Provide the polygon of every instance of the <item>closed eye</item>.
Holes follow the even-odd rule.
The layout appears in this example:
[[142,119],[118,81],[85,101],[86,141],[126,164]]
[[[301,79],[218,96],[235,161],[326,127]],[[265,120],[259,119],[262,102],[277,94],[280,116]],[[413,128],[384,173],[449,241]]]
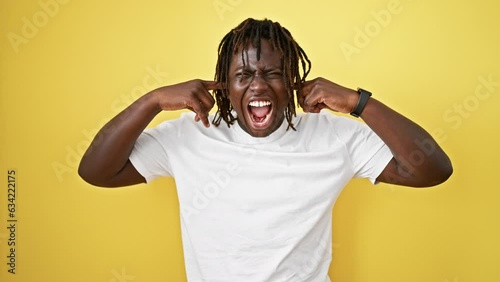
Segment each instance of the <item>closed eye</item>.
[[235,78],[239,80],[240,82],[249,81],[250,81],[253,75],[252,73],[248,72],[239,72],[235,74]]
[[251,73],[247,72],[239,72],[234,75],[239,78],[242,77],[248,77],[252,75]]
[[280,78],[282,77],[282,73],[280,72],[271,72],[267,74],[267,77],[270,78]]

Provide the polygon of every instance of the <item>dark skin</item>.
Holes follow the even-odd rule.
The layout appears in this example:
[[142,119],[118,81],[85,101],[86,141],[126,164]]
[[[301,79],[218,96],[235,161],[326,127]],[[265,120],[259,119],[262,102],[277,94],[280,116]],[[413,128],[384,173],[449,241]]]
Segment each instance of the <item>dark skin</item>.
[[[238,124],[249,134],[256,137],[263,137],[267,136],[276,130],[282,123],[285,117],[284,112],[289,100],[287,91],[283,78],[281,61],[279,52],[273,49],[271,44],[267,41],[263,41],[260,60],[256,60],[257,52],[255,48],[250,48],[246,54],[244,64],[241,56],[241,52],[233,55],[229,70],[229,90],[231,103],[238,116]],[[271,111],[268,119],[267,126],[253,122],[251,115],[248,110],[249,101],[267,101],[271,103]]]
[[[187,82],[159,88],[147,93],[114,118],[99,131],[80,163],[79,173],[82,178],[93,185],[105,187],[117,187],[144,183],[145,179],[138,173],[129,160],[129,156],[138,137],[155,116],[162,111],[188,109],[196,113],[195,120],[202,123],[207,127],[211,126],[207,116],[216,102],[209,91],[222,87],[215,81],[192,80]],[[443,183],[452,173],[452,167],[449,158],[434,140],[424,129],[374,98],[370,98],[361,116],[364,121],[387,145],[395,155],[376,181],[414,187],[427,187]],[[279,53],[266,41],[262,41],[261,59],[256,59],[256,48],[250,47],[245,55],[245,67],[241,59],[241,53],[234,55],[231,63],[229,77],[229,92],[231,102],[238,117],[238,124],[248,133],[257,138],[267,136],[276,130],[284,120],[284,110],[289,101],[282,75],[282,65]],[[357,91],[341,86],[322,77],[305,82],[297,97],[298,102],[305,112],[316,113],[324,109],[342,113],[350,113],[355,107],[359,98]],[[253,120],[248,105],[252,102],[270,102],[271,111],[262,122]],[[425,142],[432,150],[424,155],[417,143]],[[417,152],[422,158],[418,159],[418,163],[412,162]]]
[[[391,150],[395,157],[389,163],[376,181],[412,187],[427,187],[439,184],[447,180],[453,171],[451,163],[448,157],[431,136],[420,126],[390,108],[374,98],[370,98],[360,117],[385,143]],[[349,113],[353,111],[359,98],[357,91],[344,87],[322,78],[317,78],[311,81],[306,82],[298,98],[300,104],[305,112],[317,113],[325,108],[342,113]],[[422,148],[416,144],[424,143],[432,145],[433,151],[429,154],[424,154]],[[425,156],[422,160],[414,161],[414,156],[417,152],[421,156]]]

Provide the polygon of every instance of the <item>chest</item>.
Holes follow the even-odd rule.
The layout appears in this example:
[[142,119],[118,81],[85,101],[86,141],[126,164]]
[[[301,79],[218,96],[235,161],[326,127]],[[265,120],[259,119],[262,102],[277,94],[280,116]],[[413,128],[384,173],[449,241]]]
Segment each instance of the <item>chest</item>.
[[316,147],[296,147],[292,144],[243,145],[208,140],[193,146],[186,146],[175,153],[172,157],[173,170],[180,202],[201,208],[209,205],[227,208],[229,206],[247,210],[261,210],[271,207],[284,207],[293,205],[293,209],[314,205],[316,203],[331,204],[351,178],[353,174],[350,168],[348,157],[342,146]]

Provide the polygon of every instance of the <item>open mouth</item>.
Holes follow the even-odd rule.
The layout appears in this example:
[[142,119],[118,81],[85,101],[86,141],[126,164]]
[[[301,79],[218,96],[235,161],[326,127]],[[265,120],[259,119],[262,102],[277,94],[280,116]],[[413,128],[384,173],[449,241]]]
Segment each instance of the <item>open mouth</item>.
[[271,121],[272,105],[271,101],[265,100],[257,100],[255,101],[251,101],[248,106],[248,112],[253,125],[256,128],[260,128],[267,127]]

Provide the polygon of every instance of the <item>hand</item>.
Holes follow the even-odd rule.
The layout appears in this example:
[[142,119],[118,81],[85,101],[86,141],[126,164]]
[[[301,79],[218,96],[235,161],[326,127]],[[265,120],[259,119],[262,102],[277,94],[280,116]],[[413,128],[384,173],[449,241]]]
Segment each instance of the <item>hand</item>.
[[304,112],[319,113],[324,108],[330,109],[330,110],[343,113],[351,113],[355,108],[359,98],[357,91],[342,86],[323,78],[317,78],[313,80],[307,81],[303,84],[302,89],[299,89],[297,96],[299,105],[303,108]]
[[213,107],[215,103],[215,101],[209,91],[220,89],[219,84],[214,81],[206,81],[197,79],[169,86],[164,86],[153,91],[156,97],[159,108],[166,111],[188,109],[196,113],[195,120],[197,122],[201,120],[205,127],[211,126],[208,120],[209,112]]

